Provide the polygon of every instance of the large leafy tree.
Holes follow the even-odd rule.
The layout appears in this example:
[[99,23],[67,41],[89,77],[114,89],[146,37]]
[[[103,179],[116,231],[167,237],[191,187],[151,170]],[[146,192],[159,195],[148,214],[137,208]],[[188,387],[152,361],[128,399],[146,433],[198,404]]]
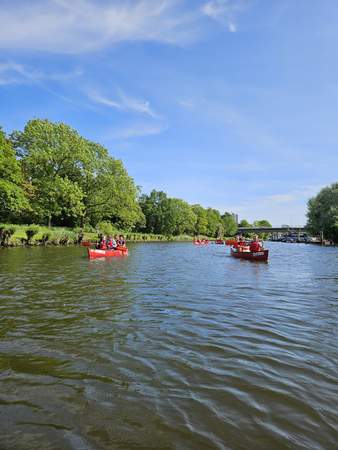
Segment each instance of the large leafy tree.
[[23,132],[16,132],[12,133],[12,139],[21,162],[26,178],[33,186],[35,190],[35,195],[32,201],[35,218],[41,222],[45,221],[73,225],[89,222],[94,225],[104,219],[115,221],[118,225],[129,228],[142,219],[142,214],[137,201],[138,191],[133,181],[124,168],[122,162],[111,157],[105,148],[80,136],[79,133],[64,123],[54,123],[47,120],[34,119],[28,122]]
[[168,235],[179,235],[185,233],[192,234],[194,231],[196,220],[196,216],[191,207],[188,203],[180,199],[174,198],[170,198],[166,200],[165,209],[165,219],[166,217],[164,228],[162,232]]
[[140,205],[145,218],[145,228],[147,232],[169,235],[177,235],[185,233],[193,233],[195,228],[196,216],[191,206],[186,202],[180,199],[172,198],[168,198],[165,192],[152,190],[149,195],[143,194],[140,199]]
[[192,209],[196,216],[195,230],[194,231],[195,235],[206,235],[208,231],[208,217],[207,210],[200,205],[196,204],[192,206]]
[[167,213],[167,206],[168,198],[166,194],[162,191],[152,190],[149,195],[143,194],[140,198],[139,202],[140,206],[145,218],[145,223],[144,227],[147,232],[161,234],[166,227]]
[[207,208],[207,217],[208,221],[207,230],[207,235],[209,236],[216,237],[219,232],[220,228],[220,226],[223,227],[222,219],[219,211],[215,209],[211,208]]
[[23,178],[21,170],[20,162],[16,159],[15,152],[10,141],[9,141],[1,128],[0,129],[0,216],[1,220],[5,220],[12,215],[29,209],[29,205],[25,191],[23,188]]
[[232,214],[227,212],[225,212],[222,216],[222,221],[224,229],[224,232],[226,236],[234,236],[237,230],[237,224]]
[[308,222],[307,227],[315,234],[323,234],[325,238],[331,239],[337,242],[338,240],[338,182],[324,188],[313,198],[308,201],[308,213],[307,211]]

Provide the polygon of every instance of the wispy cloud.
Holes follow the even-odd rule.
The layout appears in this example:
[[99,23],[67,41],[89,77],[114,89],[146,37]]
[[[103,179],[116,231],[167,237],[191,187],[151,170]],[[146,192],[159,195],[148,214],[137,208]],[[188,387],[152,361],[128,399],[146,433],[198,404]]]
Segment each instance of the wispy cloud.
[[237,18],[238,14],[244,10],[247,5],[245,0],[210,0],[202,5],[201,10],[203,14],[227,27],[230,32],[236,32],[238,28],[237,22]]
[[127,140],[135,138],[142,137],[157,135],[163,132],[167,129],[167,125],[162,125],[142,123],[137,123],[126,127],[115,130],[108,134],[110,138],[121,140]]
[[125,41],[150,41],[182,45],[194,41],[199,34],[198,23],[201,17],[197,10],[184,8],[184,0],[140,0],[128,1],[62,0],[37,0],[33,2],[23,2],[18,0],[2,4],[0,14],[0,48],[12,49],[16,48],[65,53],[81,53],[98,50]]
[[26,84],[35,82],[41,79],[42,75],[41,72],[34,69],[30,69],[20,64],[14,63],[16,62],[0,62],[0,85],[15,84]]
[[121,90],[118,91],[117,98],[111,98],[104,95],[94,90],[88,90],[86,93],[90,100],[95,103],[99,104],[115,109],[122,111],[138,113],[139,114],[149,116],[154,119],[162,117],[154,111],[151,107],[149,101],[143,100],[136,98],[130,96],[126,94]]
[[38,69],[27,66],[11,61],[7,61],[3,62],[0,62],[0,85],[17,84],[31,84],[40,83],[45,80],[62,82],[63,81],[67,81],[83,74],[80,69],[76,69],[73,71],[61,73],[47,73],[42,71]]

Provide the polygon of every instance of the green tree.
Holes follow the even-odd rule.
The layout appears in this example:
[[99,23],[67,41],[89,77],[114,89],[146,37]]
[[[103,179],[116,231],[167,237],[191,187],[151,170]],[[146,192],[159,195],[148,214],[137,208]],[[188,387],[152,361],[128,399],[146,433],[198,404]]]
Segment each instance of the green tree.
[[308,201],[308,208],[307,215],[308,221],[307,226],[312,233],[317,234],[323,234],[324,238],[331,239],[338,243],[338,182],[324,188],[314,197]]
[[34,220],[41,222],[48,221],[49,225],[54,222],[72,226],[85,223],[95,224],[103,220],[108,220],[126,228],[131,228],[138,222],[143,221],[143,216],[137,200],[139,191],[123,166],[122,162],[111,157],[106,149],[100,145],[85,139],[76,131],[64,123],[55,123],[45,120],[34,119],[27,123],[23,132],[16,132],[12,133],[12,139],[21,162],[26,178],[32,185],[34,189],[34,196],[32,200],[34,215]]
[[195,235],[206,235],[208,231],[208,217],[207,210],[200,205],[196,204],[192,206],[192,209],[196,216],[196,220],[194,232]]
[[265,219],[261,219],[263,220],[257,220],[253,222],[253,226],[256,227],[261,227],[270,228],[272,227],[271,223],[267,220]]
[[242,219],[239,224],[239,227],[243,227],[247,228],[252,226],[246,219]]
[[180,199],[174,198],[170,198],[166,200],[165,209],[165,224],[163,232],[168,235],[179,235],[185,233],[189,234],[193,234],[195,228],[196,220],[196,216],[191,206],[186,202]]
[[14,150],[10,141],[7,139],[5,134],[0,127],[0,219],[5,220],[13,214],[17,214],[25,210],[29,210],[29,203],[25,192],[23,188],[23,178],[20,163],[16,158]]
[[141,195],[139,202],[142,212],[145,218],[145,223],[144,227],[146,232],[158,234],[163,234],[166,227],[167,213],[168,206],[167,205],[168,198],[166,194],[162,191],[152,190],[150,194],[148,195],[145,194]]
[[207,234],[208,236],[217,237],[217,233],[221,224],[222,225],[222,219],[219,211],[215,209],[211,208],[207,208],[207,219],[208,217]]
[[232,214],[226,212],[222,215],[222,219],[225,235],[228,236],[234,236],[237,230],[237,224]]

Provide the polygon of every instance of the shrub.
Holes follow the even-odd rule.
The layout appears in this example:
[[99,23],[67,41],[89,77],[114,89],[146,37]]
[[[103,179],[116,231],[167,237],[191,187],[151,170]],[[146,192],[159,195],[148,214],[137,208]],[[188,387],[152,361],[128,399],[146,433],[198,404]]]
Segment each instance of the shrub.
[[50,233],[52,232],[47,232],[43,234],[42,237],[41,241],[45,246],[47,243],[50,239],[52,234]]
[[26,229],[27,243],[30,244],[32,239],[39,231],[39,227],[35,225],[33,225]]

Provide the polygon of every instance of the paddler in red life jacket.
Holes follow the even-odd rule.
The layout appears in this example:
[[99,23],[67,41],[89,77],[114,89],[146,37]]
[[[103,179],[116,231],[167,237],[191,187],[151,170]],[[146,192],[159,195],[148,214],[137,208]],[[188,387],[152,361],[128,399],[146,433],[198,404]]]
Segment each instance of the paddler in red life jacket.
[[237,236],[236,239],[236,241],[233,246],[234,248],[240,251],[242,247],[246,245],[245,241],[242,236]]
[[103,236],[101,241],[100,244],[100,249],[102,250],[106,250],[107,248],[107,241],[105,236]]
[[262,250],[262,246],[259,240],[257,234],[254,239],[250,244],[250,252],[258,252]]
[[109,236],[107,240],[107,247],[108,249],[112,249],[113,247],[113,240],[112,236]]

